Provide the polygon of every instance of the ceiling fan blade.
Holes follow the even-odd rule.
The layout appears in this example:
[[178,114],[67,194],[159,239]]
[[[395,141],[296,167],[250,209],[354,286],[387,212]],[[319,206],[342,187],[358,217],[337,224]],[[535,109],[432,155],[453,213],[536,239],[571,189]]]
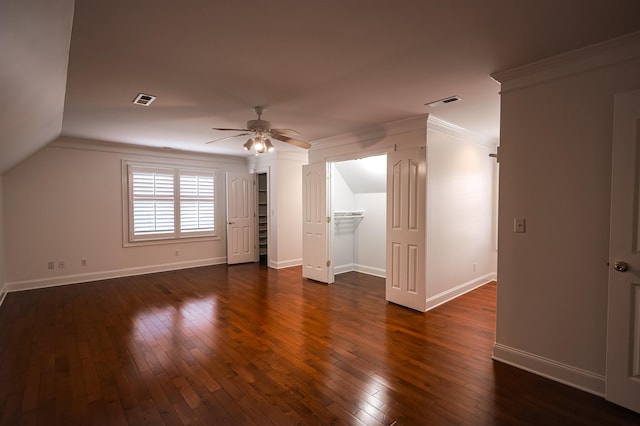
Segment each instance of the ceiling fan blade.
[[271,129],[272,133],[274,131],[281,134],[295,134],[301,136],[301,134],[297,131],[293,129]]
[[250,133],[241,133],[239,134],[222,138],[206,142],[205,143],[207,144],[221,141],[247,135],[250,135]]
[[312,145],[306,142],[291,138],[285,135],[279,133],[273,132],[271,135],[273,138],[283,142],[291,144],[302,148],[307,149],[311,148]]
[[212,128],[213,130],[222,131],[247,131],[250,129],[246,129],[228,128]]

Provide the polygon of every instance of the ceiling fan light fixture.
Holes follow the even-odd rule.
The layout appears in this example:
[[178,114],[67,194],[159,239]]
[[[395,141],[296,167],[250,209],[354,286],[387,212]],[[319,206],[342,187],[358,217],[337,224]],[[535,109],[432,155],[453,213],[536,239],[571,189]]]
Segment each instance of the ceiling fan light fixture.
[[246,151],[250,151],[254,145],[254,141],[253,138],[249,138],[245,144],[243,146]]
[[269,139],[265,139],[265,142],[264,142],[266,149],[266,151],[271,152],[272,152],[275,150],[275,146],[273,144]]
[[257,151],[255,152],[263,153],[264,152],[266,148],[266,144],[262,138],[258,137],[257,136],[255,140],[254,149]]
[[245,142],[243,146],[246,151],[254,151],[257,155],[262,153],[275,151],[275,147],[269,138],[305,149],[311,149],[311,144],[296,139],[290,136],[292,133],[300,136],[300,133],[290,129],[271,128],[271,122],[260,119],[265,108],[261,106],[257,106],[253,109],[257,116],[257,119],[247,121],[246,128],[237,128],[215,127],[211,129],[218,131],[227,131],[240,132],[235,135],[217,139],[206,143],[210,143],[234,138],[249,135],[250,139]]

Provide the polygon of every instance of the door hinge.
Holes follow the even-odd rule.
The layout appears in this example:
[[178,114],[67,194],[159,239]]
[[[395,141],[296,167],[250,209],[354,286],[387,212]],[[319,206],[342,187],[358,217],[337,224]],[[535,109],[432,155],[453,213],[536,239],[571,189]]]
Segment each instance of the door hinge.
[[326,221],[327,223],[331,223],[331,217],[326,217]]
[[326,263],[326,266],[329,267],[331,266],[331,262],[329,259]]

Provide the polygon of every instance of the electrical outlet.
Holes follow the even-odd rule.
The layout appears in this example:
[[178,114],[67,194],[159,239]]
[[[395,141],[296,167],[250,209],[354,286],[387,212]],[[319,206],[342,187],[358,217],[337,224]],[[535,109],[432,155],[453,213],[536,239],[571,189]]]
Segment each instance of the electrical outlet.
[[87,260],[86,258],[82,258],[81,261],[81,266],[87,266]]
[[60,269],[64,269],[65,267],[65,262],[64,260],[60,260],[59,262],[58,260],[58,268]]
[[49,262],[48,262],[47,266],[49,270],[51,270],[55,269],[55,262],[51,261]]

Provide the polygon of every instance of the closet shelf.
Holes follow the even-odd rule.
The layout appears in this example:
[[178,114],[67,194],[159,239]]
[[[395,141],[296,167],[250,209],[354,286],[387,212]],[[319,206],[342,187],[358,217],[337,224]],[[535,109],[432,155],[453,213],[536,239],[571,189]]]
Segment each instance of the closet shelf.
[[361,217],[364,215],[364,211],[335,211],[334,213],[334,217]]
[[357,221],[361,220],[364,216],[364,211],[335,211],[333,214],[334,219],[338,222],[341,221]]

